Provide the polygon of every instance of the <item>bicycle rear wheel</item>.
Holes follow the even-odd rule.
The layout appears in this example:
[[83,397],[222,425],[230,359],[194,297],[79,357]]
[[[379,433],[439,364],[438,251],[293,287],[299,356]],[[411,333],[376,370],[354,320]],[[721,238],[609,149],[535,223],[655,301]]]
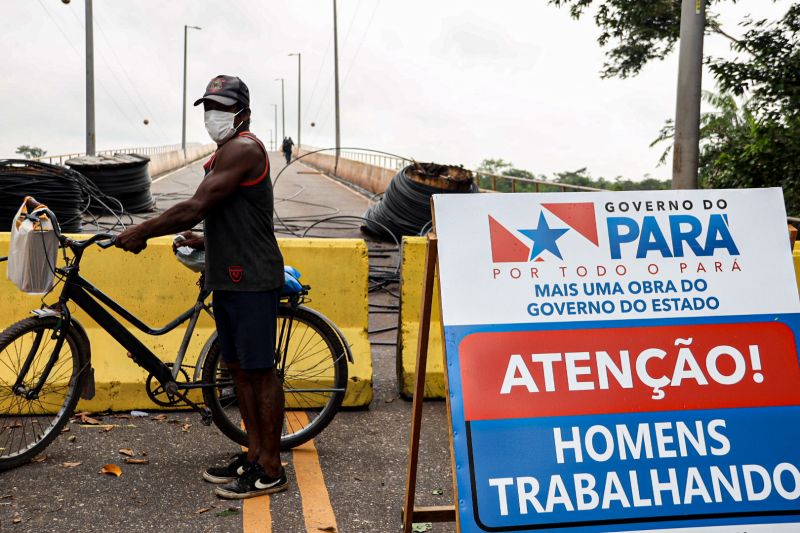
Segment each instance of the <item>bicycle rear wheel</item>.
[[[281,443],[281,451],[291,449],[315,437],[330,423],[341,405],[345,392],[348,376],[346,353],[339,337],[325,320],[306,308],[280,305],[278,315],[278,346],[276,351],[277,371],[283,385],[285,397],[285,412]],[[216,386],[203,388],[205,402],[212,413],[214,422],[225,435],[241,445],[247,446],[247,437],[237,402],[234,384],[221,356],[220,344],[215,341],[210,348],[203,365],[202,382]]]
[[[68,332],[58,357],[48,374],[37,398],[26,398],[25,393],[34,389],[44,373],[56,345],[61,319],[54,317],[38,318],[32,317],[16,323],[0,334],[0,471],[12,468],[27,462],[41,452],[58,434],[74,410],[87,375],[83,370],[88,366],[88,349],[71,328]],[[30,364],[19,389],[15,391],[14,386],[29,356]]]

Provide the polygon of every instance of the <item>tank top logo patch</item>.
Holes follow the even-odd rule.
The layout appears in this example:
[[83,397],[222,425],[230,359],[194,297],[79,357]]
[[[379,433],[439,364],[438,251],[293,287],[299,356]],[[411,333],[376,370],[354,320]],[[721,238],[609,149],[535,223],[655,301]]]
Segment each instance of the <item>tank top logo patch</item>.
[[240,266],[228,266],[228,273],[231,280],[235,283],[241,282],[244,273],[244,269]]

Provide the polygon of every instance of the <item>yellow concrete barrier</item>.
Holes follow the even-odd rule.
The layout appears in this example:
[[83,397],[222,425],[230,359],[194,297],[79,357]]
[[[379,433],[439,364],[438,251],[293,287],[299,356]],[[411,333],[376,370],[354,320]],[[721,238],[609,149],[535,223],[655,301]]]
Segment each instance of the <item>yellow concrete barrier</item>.
[[[426,237],[404,237],[402,243],[400,318],[400,324],[397,347],[397,374],[399,390],[402,397],[412,398],[415,384],[416,364],[424,275],[425,248]],[[441,334],[441,327],[438,279],[438,273],[435,281],[430,330],[430,336],[425,385],[424,397],[430,399],[444,399],[446,395],[443,370],[444,366],[443,346]]]
[[799,290],[800,290],[800,241],[797,241],[794,246],[793,251],[793,258],[795,269],[796,274],[796,278]]
[[[302,272],[301,282],[312,286],[310,307],[324,314],[341,329],[351,346],[356,363],[349,365],[349,381],[345,402],[346,406],[367,406],[372,399],[372,370],[371,351],[367,333],[368,315],[368,261],[366,244],[360,239],[278,239],[286,262]],[[183,266],[175,259],[171,249],[171,237],[152,239],[146,250],[135,256],[115,248],[104,250],[94,246],[87,250],[81,265],[82,275],[151,327],[161,327],[192,306],[197,297],[199,276]],[[148,374],[129,359],[125,350],[81,310],[73,309],[75,318],[85,327],[90,338],[97,393],[92,401],[82,400],[78,409],[97,411],[108,410],[151,409],[156,407],[145,394],[144,383]],[[30,315],[28,311],[41,307],[41,297],[23,294],[7,279],[5,263],[0,263],[0,330]],[[130,331],[165,362],[174,361],[185,330],[184,325],[162,336],[149,336],[130,326]],[[214,328],[213,320],[203,314],[196,328],[184,362],[193,368],[201,349]],[[0,232],[0,257],[8,254],[9,234]],[[58,289],[44,300],[51,304],[57,299]]]

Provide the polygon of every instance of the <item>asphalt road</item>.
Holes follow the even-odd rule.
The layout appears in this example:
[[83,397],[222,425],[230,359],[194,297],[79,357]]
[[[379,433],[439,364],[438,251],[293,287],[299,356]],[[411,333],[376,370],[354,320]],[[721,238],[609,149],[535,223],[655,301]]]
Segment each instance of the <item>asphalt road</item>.
[[[0,532],[74,531],[79,532],[228,532],[249,531],[292,533],[326,531],[365,533],[399,531],[405,482],[411,403],[399,398],[395,369],[395,346],[373,344],[374,400],[368,409],[341,411],[309,449],[283,454],[291,485],[287,492],[246,502],[230,502],[215,498],[213,487],[202,480],[201,471],[209,465],[224,463],[238,448],[215,428],[202,426],[199,416],[191,412],[166,413],[165,419],[156,420],[156,411],[143,418],[124,413],[101,415],[102,429],[73,421],[45,452],[40,461],[0,474]],[[283,222],[275,224],[282,236],[298,235],[313,222],[327,216],[362,215],[369,202],[368,198],[307,168],[295,164],[282,175],[276,187],[276,212]],[[424,405],[417,505],[447,505],[453,502],[446,410],[444,402],[429,402]],[[191,194],[202,176],[202,167],[197,163],[155,182],[152,188],[161,210]],[[341,219],[321,224],[308,232],[311,236],[362,237],[355,222]],[[384,252],[390,245],[368,241],[376,252],[375,264],[394,264],[396,254]],[[371,314],[370,330],[396,325],[397,314]],[[373,293],[371,303],[396,304],[396,297],[386,292]],[[119,464],[123,473],[119,477],[98,473],[105,464]],[[126,464],[121,449],[131,449],[137,459],[146,459],[148,464]],[[392,343],[397,335],[395,330],[371,336],[373,341]],[[455,531],[455,524],[433,524],[428,531],[439,533]],[[273,177],[282,166],[281,157],[272,153]]]

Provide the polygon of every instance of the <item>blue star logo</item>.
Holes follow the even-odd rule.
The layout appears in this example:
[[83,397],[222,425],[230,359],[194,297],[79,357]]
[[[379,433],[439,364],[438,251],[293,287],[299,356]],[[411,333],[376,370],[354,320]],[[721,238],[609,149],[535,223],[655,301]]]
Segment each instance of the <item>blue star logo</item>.
[[555,229],[549,227],[542,211],[539,218],[538,227],[535,229],[519,230],[520,233],[524,235],[534,243],[530,255],[529,261],[533,260],[547,250],[560,259],[563,259],[556,242],[569,229]]

